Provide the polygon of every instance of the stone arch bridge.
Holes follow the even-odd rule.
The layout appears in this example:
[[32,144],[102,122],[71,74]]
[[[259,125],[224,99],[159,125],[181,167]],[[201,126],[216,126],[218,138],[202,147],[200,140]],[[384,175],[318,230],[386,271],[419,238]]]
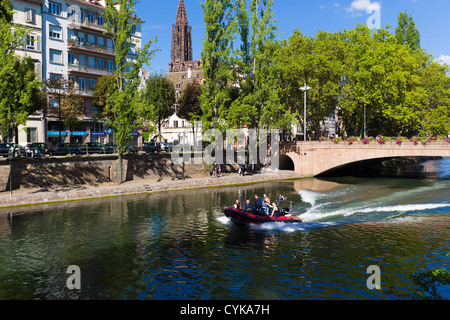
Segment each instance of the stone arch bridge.
[[362,142],[356,142],[351,145],[346,142],[335,143],[326,141],[328,142],[302,142],[284,143],[280,145],[280,169],[294,169],[294,171],[303,177],[313,177],[323,174],[350,164],[356,163],[368,160],[393,158],[416,157],[450,157],[450,143],[443,141],[437,141],[425,144],[421,143],[415,145],[412,141],[404,142],[400,145],[393,141],[380,145],[376,140],[364,145]]

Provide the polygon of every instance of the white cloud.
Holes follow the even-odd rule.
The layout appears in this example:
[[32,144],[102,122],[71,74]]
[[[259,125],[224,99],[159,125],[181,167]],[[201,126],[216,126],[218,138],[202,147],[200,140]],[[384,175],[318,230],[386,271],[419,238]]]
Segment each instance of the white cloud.
[[448,64],[446,65],[450,66],[450,55],[441,55],[440,57],[435,60],[437,62],[443,64]]
[[354,0],[349,7],[346,8],[347,13],[349,13],[353,16],[359,16],[363,15],[359,12],[361,11],[365,11],[363,12],[371,13],[374,11],[379,11],[381,8],[381,3],[376,1],[372,2],[371,0]]

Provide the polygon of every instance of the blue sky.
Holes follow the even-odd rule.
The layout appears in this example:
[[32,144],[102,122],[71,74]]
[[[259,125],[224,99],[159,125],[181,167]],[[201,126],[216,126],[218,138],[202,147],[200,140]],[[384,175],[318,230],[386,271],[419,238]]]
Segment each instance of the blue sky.
[[[322,0],[316,1],[294,0],[275,0],[274,9],[282,39],[288,38],[296,27],[307,35],[313,36],[320,30],[331,32],[347,29],[352,29],[359,24],[365,24],[375,11],[367,12],[367,9],[380,9],[381,26],[392,25],[391,33],[395,31],[399,13],[406,10],[412,15],[421,34],[422,47],[438,59],[444,61],[450,65],[450,0]],[[171,25],[175,23],[178,0],[166,0],[162,1],[150,0],[141,0],[136,9],[138,15],[146,22],[142,27],[144,42],[158,36],[157,46],[161,51],[156,54],[150,65],[152,72],[167,72],[170,60],[171,32]],[[198,0],[184,0],[188,16],[189,23],[193,28],[193,51],[194,59],[200,58],[205,29],[202,10]]]

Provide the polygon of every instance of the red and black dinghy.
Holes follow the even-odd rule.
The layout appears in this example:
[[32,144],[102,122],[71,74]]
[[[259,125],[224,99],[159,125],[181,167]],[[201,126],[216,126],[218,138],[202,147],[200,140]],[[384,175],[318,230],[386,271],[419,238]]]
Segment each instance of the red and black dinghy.
[[281,209],[280,216],[276,217],[270,217],[267,215],[260,215],[257,213],[251,212],[246,212],[238,209],[230,208],[225,210],[225,215],[234,223],[240,225],[246,225],[250,224],[261,225],[267,223],[275,222],[288,223],[302,223],[302,219],[298,217],[291,216],[290,212],[292,212],[292,203],[290,208],[285,208]]

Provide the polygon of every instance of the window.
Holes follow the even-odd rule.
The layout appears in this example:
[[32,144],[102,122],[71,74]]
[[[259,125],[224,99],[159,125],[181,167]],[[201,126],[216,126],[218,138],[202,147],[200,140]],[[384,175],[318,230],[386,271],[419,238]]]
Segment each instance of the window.
[[61,79],[62,77],[62,75],[60,74],[55,74],[51,73],[50,76],[50,80],[54,80]]
[[27,143],[36,143],[37,141],[37,128],[27,128]]
[[70,76],[69,75],[68,80],[74,82],[72,83],[76,83],[76,78],[72,76]]
[[111,39],[107,39],[107,52],[110,53],[114,53],[113,41]]
[[178,121],[173,121],[173,128],[178,128]]
[[95,68],[95,58],[93,57],[88,57],[88,66],[94,68]]
[[60,15],[61,13],[61,4],[50,2],[49,3],[49,13],[51,14]]
[[90,90],[94,89],[96,82],[95,80],[91,79],[89,79],[88,82],[88,89]]
[[50,50],[50,62],[54,63],[58,63],[61,64],[63,60],[62,59],[62,51],[51,49]]
[[62,34],[61,36],[62,31],[61,27],[56,26],[52,25],[50,25],[49,28],[49,37],[54,39],[58,39],[61,40],[62,38]]
[[95,36],[90,34],[88,36],[88,43],[91,44],[95,44]]
[[51,99],[49,102],[49,104],[51,108],[55,108],[59,107],[59,103],[58,99]]
[[74,30],[69,29],[68,32],[68,39],[76,39],[76,34]]
[[136,46],[135,44],[131,44],[130,46],[130,50],[129,50],[128,54],[133,55],[137,54],[136,53]]
[[88,21],[90,24],[94,24],[95,22],[95,15],[91,13],[89,13],[87,14],[88,20]]
[[84,55],[80,55],[78,56],[79,62],[79,64],[83,66],[86,64],[85,57]]
[[98,68],[100,69],[104,69],[105,67],[105,63],[104,59],[98,59],[97,64],[98,64]]
[[26,38],[26,49],[31,50],[35,50],[35,44],[36,40],[34,35],[27,35]]
[[81,44],[85,42],[85,34],[81,32],[78,32],[78,40],[79,44]]
[[97,43],[99,46],[103,46],[105,45],[104,40],[104,38],[102,37],[97,37]]
[[97,16],[97,21],[99,26],[103,26],[104,24],[104,18],[101,16]]
[[84,78],[79,78],[78,85],[79,83],[79,89],[80,91],[84,91],[86,87],[86,83]]
[[24,9],[26,10],[26,14],[25,18],[27,23],[30,23],[35,24],[36,22],[36,11],[33,9]]
[[75,62],[75,55],[71,53],[69,53],[68,56],[68,63],[70,64],[74,64]]
[[107,71],[112,73],[114,70],[114,65],[113,61],[108,60],[107,63]]

